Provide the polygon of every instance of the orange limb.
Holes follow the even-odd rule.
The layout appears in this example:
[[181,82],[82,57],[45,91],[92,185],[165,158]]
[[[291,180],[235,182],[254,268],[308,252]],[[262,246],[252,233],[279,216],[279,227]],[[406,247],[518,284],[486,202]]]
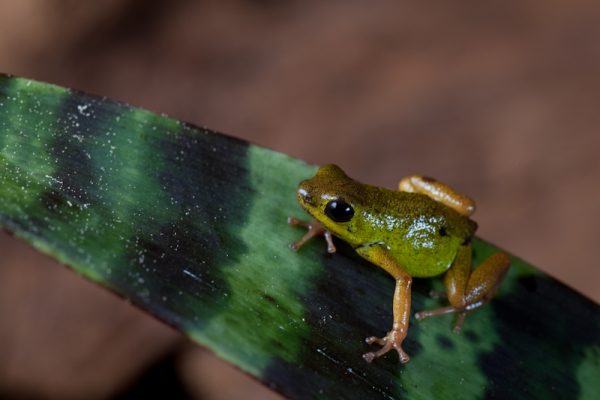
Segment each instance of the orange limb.
[[290,244],[289,246],[292,250],[296,251],[300,248],[307,242],[311,239],[316,236],[323,235],[326,241],[327,245],[327,249],[328,253],[335,253],[336,249],[333,242],[331,233],[327,230],[324,227],[321,223],[316,220],[313,220],[310,222],[303,221],[293,217],[288,217],[288,224],[293,225],[300,226],[306,228],[307,230],[306,234],[300,239]]
[[470,198],[457,192],[452,188],[446,184],[429,177],[414,175],[403,178],[399,184],[399,191],[419,193],[423,194],[453,209],[462,215],[468,217],[474,213],[476,207],[474,201]]
[[363,357],[368,363],[394,349],[396,350],[402,363],[407,363],[410,358],[406,352],[402,348],[402,343],[406,336],[409,324],[411,300],[411,290],[412,278],[404,270],[389,254],[386,249],[378,245],[357,248],[357,253],[366,259],[385,270],[394,277],[396,283],[393,300],[393,324],[392,328],[385,337],[379,338],[374,336],[366,339],[366,343],[371,344],[375,343],[382,346],[379,350],[364,354]]

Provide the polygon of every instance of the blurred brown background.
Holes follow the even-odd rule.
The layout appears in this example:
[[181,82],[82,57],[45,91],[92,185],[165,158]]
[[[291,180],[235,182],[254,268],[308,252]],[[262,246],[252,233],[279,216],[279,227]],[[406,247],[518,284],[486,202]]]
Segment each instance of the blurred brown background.
[[[278,1],[274,0],[178,1],[109,0],[97,3],[73,0],[0,0],[0,71],[55,83],[111,97],[256,142],[317,164],[336,163],[361,180],[393,188],[404,174],[423,173],[446,181],[478,200],[479,235],[526,259],[595,300],[600,302],[599,270],[594,251],[600,238],[600,134],[600,4],[581,1],[435,2],[367,1]],[[71,398],[130,397],[144,392],[143,377],[184,383],[180,395],[207,399],[268,398],[256,383],[111,294],[87,282],[4,234],[0,239],[0,397]]]

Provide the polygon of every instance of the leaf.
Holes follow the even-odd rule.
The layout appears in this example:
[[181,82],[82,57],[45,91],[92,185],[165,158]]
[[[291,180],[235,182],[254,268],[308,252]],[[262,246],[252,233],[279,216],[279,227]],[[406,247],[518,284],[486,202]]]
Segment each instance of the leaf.
[[[292,398],[366,399],[429,398],[593,398],[600,390],[600,315],[599,306],[517,258],[494,301],[467,318],[463,335],[451,333],[452,316],[412,322],[404,347],[413,360],[402,366],[394,354],[367,365],[360,356],[370,348],[362,341],[367,335],[382,335],[390,328],[393,281],[380,270],[356,256],[350,247],[338,242],[338,254],[326,256],[323,243],[316,241],[294,254],[286,246],[303,233],[285,224],[287,215],[303,215],[294,197],[297,182],[314,174],[315,167],[276,152],[121,103],[30,80],[0,76],[0,225],[93,281],[115,291],[280,392]],[[439,288],[439,280],[417,280],[413,290],[413,311],[439,306],[439,301],[426,297],[432,285]],[[481,240],[474,241],[474,265],[497,249]]]

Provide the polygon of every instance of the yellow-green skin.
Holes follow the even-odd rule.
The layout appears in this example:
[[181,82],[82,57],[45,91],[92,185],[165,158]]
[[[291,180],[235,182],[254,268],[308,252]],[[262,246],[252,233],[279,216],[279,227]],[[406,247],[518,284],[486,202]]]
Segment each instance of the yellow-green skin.
[[[433,277],[443,273],[449,269],[456,256],[460,246],[470,241],[477,227],[475,222],[441,203],[423,194],[396,191],[364,184],[351,179],[336,165],[327,165],[320,168],[314,177],[299,183],[298,200],[304,209],[336,236],[351,244],[356,249],[360,248],[364,252],[369,252],[368,247],[376,244],[385,245],[390,254],[411,277]],[[347,222],[335,222],[324,213],[328,201],[341,199],[351,205],[355,212],[353,218]]]

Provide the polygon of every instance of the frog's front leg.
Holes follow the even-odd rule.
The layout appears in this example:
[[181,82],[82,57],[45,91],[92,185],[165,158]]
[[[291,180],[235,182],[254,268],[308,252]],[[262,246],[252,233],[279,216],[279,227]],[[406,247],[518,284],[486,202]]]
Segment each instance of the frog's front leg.
[[398,352],[401,363],[407,363],[410,358],[406,352],[402,348],[402,343],[406,336],[409,324],[411,299],[411,289],[412,279],[410,275],[390,256],[388,252],[382,245],[377,244],[373,245],[360,247],[356,250],[358,254],[387,271],[396,281],[393,302],[393,327],[384,338],[370,337],[365,340],[369,344],[377,343],[383,347],[375,352],[368,352],[362,356],[367,362],[371,362],[376,358],[381,356],[394,349]]
[[336,249],[333,242],[331,233],[318,221],[313,219],[309,222],[304,221],[298,219],[294,217],[288,217],[288,225],[295,225],[303,227],[307,229],[307,231],[303,237],[297,241],[293,242],[289,246],[292,250],[296,251],[304,245],[308,241],[312,238],[316,236],[323,235],[326,241],[327,245],[327,249],[328,253],[335,253]]
[[415,316],[420,320],[430,317],[450,313],[459,313],[453,331],[460,332],[466,315],[490,301],[498,288],[510,266],[510,259],[506,253],[498,252],[489,257],[475,270],[471,271],[471,259],[472,249],[470,244],[460,247],[456,258],[451,267],[444,276],[444,281],[450,306],[437,309],[418,312]]

